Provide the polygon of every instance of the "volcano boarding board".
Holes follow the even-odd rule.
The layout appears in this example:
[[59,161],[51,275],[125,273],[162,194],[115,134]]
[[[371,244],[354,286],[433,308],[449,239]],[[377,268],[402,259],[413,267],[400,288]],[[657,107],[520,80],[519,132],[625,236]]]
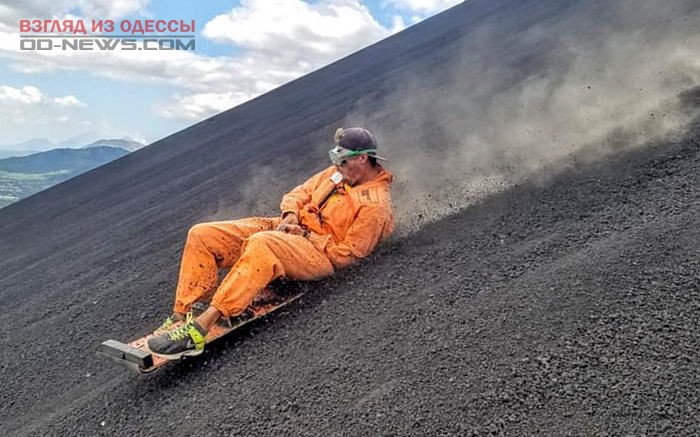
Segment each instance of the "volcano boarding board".
[[[152,354],[148,348],[147,340],[154,335],[152,333],[127,343],[123,343],[115,340],[107,340],[100,345],[97,353],[108,357],[132,370],[142,373],[150,373],[175,360],[171,360]],[[206,344],[211,343],[233,331],[278,309],[296,300],[305,293],[297,292],[283,296],[269,289],[265,289],[256,298],[246,311],[240,315],[224,321],[220,321],[209,330],[206,337]],[[173,326],[174,330],[184,322],[177,322]]]

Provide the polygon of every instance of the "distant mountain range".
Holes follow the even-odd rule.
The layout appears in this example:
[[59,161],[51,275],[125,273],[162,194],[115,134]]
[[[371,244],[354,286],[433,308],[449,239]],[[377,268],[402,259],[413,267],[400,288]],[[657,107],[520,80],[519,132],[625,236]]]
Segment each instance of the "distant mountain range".
[[[42,190],[125,155],[144,146],[144,144],[128,139],[103,139],[75,148],[58,148],[40,152],[0,159],[0,208]],[[41,147],[47,144],[47,140],[33,140],[21,144],[26,150],[35,147]]]
[[102,147],[115,147],[122,148],[130,152],[137,150],[145,146],[145,144],[133,140],[127,139],[100,139],[82,147],[83,149],[87,148]]
[[55,149],[79,149],[99,146],[118,147],[130,151],[136,150],[145,146],[145,143],[126,138],[116,139],[100,139],[96,140],[94,135],[85,134],[59,142],[53,142],[44,138],[37,138],[14,144],[0,144],[0,159],[25,156],[39,152],[43,152]]

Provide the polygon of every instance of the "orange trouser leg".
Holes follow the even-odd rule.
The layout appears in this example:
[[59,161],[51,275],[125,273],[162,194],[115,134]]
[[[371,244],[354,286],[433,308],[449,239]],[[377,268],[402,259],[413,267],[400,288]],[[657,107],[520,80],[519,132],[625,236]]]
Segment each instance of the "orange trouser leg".
[[242,254],[225,278],[213,296],[212,305],[221,312],[224,317],[231,317],[239,314],[245,310],[256,295],[274,279],[284,276],[293,280],[310,280],[319,279],[333,273],[333,266],[323,253],[318,251],[309,240],[303,237],[276,231],[267,231],[254,234],[248,238]]
[[276,218],[249,218],[240,220],[203,223],[194,225],[189,231],[182,258],[174,308],[174,312],[183,313],[189,311],[191,305],[209,294],[216,287],[218,280],[218,269],[232,267],[240,257],[241,249],[246,238],[258,232],[274,229],[280,221]]

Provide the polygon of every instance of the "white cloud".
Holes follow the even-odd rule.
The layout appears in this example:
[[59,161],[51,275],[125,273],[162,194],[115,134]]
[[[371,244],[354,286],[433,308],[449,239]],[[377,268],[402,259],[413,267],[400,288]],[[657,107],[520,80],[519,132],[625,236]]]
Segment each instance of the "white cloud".
[[3,121],[17,125],[34,126],[55,122],[68,123],[76,113],[75,109],[87,106],[73,95],[52,98],[46,95],[35,86],[27,85],[20,88],[16,88],[6,85],[0,85],[0,125],[4,124]]
[[386,3],[398,9],[406,11],[410,11],[425,15],[437,13],[464,1],[462,0],[387,0]]
[[393,33],[397,33],[401,31],[407,27],[404,20],[402,16],[398,15],[396,15],[392,17],[392,25],[391,32]]
[[73,95],[68,95],[61,97],[57,97],[53,99],[53,102],[60,106],[67,107],[83,107],[87,106]]
[[202,35],[213,40],[230,44],[242,49],[241,55],[230,59],[227,64],[234,69],[228,82],[216,81],[216,85],[196,94],[176,97],[177,112],[166,110],[160,112],[166,116],[195,120],[229,108],[334,61],[375,42],[403,28],[403,21],[395,19],[393,29],[387,29],[377,22],[366,7],[361,2],[354,0],[322,0],[312,4],[299,0],[243,0],[240,5],[227,13],[217,16],[205,25]]
[[39,89],[33,86],[25,86],[21,88],[14,88],[3,84],[0,88],[0,103],[9,105],[16,104],[34,104],[42,102],[45,98]]
[[243,0],[240,6],[235,8],[227,14],[217,16],[205,25],[203,35],[216,41],[232,43],[240,47],[262,53],[270,53],[290,59],[294,58],[308,60],[309,55],[315,60],[331,61],[349,53],[388,35],[388,31],[375,20],[367,8],[358,1],[349,0],[341,1],[326,0],[311,4],[298,0]]
[[178,95],[175,96],[177,104],[162,108],[158,112],[162,117],[191,120],[200,120],[211,114],[218,113],[250,99],[250,95],[242,94],[237,94],[230,91],[225,93],[198,93],[184,96]]
[[143,136],[139,134],[135,134],[134,136],[130,138],[130,139],[139,143],[143,145],[145,145],[149,144],[149,140]]

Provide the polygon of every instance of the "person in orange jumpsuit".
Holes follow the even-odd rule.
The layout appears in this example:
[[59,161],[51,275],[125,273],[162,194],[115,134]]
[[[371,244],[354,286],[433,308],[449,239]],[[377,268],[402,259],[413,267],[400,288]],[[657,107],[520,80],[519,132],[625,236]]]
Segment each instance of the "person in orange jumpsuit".
[[[318,173],[285,195],[281,202],[280,217],[261,217],[198,224],[190,228],[183,253],[173,313],[147,342],[152,353],[172,359],[187,355],[197,355],[203,352],[206,333],[219,318],[236,316],[246,309],[258,293],[276,278],[285,277],[294,280],[315,280],[333,274],[335,270],[350,265],[371,253],[378,244],[393,232],[394,222],[390,191],[392,174],[377,162],[385,159],[377,153],[376,138],[366,128],[354,127],[336,130],[335,146],[329,153],[333,165]],[[210,295],[215,290],[209,307],[195,319],[191,316],[192,304]],[[220,268],[231,268],[217,289]],[[177,320],[185,320],[177,329],[170,328]]]

